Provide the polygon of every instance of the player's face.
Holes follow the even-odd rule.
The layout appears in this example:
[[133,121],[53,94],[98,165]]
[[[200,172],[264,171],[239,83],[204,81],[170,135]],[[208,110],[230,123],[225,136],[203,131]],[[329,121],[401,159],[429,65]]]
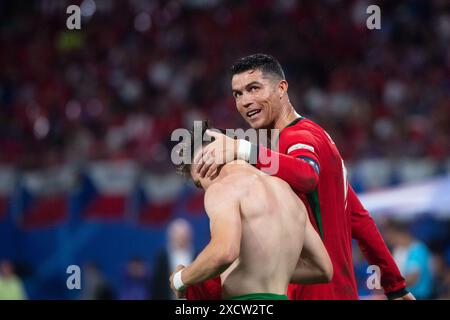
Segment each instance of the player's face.
[[232,92],[235,99],[237,109],[241,115],[249,124],[253,129],[271,128],[276,118],[280,103],[277,92],[277,82],[272,77],[266,76],[259,70],[250,70],[248,71],[234,75],[232,79]]

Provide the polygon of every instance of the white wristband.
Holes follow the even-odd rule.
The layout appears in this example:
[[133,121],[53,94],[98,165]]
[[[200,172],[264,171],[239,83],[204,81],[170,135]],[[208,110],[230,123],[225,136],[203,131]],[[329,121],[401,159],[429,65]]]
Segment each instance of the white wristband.
[[239,139],[238,142],[238,148],[237,155],[237,159],[243,160],[248,162],[250,158],[251,148],[251,143],[248,141],[244,139]]
[[182,280],[181,276],[183,269],[175,273],[175,274],[173,278],[173,285],[175,289],[179,291],[185,289],[186,286],[184,284]]

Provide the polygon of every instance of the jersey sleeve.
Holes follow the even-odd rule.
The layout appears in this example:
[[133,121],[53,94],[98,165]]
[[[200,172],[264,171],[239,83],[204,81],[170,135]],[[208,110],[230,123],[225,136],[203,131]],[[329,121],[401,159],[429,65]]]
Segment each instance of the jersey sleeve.
[[405,280],[402,276],[379,231],[374,221],[367,210],[362,205],[351,186],[349,186],[347,202],[347,210],[350,210],[351,217],[352,237],[357,241],[362,253],[370,264],[378,266],[381,272],[381,284],[386,294],[404,291],[406,286]]
[[305,131],[299,131],[291,130],[280,136],[279,147],[279,152],[271,150],[259,144],[256,156],[257,157],[256,166],[262,171],[280,178],[287,182],[294,190],[304,193],[309,193],[315,189],[319,180],[320,168],[320,163],[319,158],[316,152],[315,140],[309,132]]

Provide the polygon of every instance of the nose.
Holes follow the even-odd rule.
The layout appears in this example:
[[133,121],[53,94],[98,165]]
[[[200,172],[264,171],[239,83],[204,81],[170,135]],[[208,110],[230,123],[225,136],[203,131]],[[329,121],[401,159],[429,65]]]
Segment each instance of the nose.
[[244,92],[242,95],[241,100],[242,107],[246,109],[250,107],[251,106],[253,102],[250,95]]

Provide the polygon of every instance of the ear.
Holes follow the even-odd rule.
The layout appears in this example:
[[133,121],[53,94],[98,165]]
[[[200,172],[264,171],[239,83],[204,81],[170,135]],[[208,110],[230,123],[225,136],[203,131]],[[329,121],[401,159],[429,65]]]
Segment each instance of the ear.
[[278,85],[279,98],[282,99],[285,94],[287,94],[288,88],[288,82],[285,80],[281,80]]

